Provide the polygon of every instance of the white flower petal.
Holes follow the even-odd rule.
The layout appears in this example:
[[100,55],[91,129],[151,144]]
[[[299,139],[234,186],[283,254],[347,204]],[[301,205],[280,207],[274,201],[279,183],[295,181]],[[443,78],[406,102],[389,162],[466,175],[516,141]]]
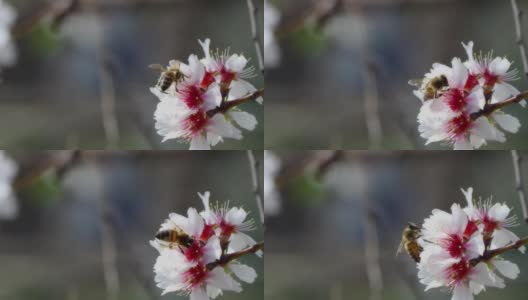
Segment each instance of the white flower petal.
[[510,115],[500,112],[496,113],[495,112],[492,116],[495,121],[500,125],[500,127],[507,131],[512,133],[516,133],[519,129],[521,125],[518,119]]
[[258,123],[256,119],[252,114],[242,111],[230,111],[229,113],[229,117],[230,117],[241,127],[245,129],[250,131],[254,130],[256,126]]
[[202,134],[196,136],[191,139],[190,148],[189,150],[210,150],[210,145],[207,140]]
[[499,272],[504,276],[511,279],[515,279],[519,276],[520,271],[519,267],[515,264],[509,261],[505,260],[494,259],[493,261],[492,259],[492,263]]
[[256,271],[252,268],[246,265],[242,264],[235,263],[230,265],[230,268],[237,277],[241,280],[247,283],[253,283],[257,277],[257,275]]

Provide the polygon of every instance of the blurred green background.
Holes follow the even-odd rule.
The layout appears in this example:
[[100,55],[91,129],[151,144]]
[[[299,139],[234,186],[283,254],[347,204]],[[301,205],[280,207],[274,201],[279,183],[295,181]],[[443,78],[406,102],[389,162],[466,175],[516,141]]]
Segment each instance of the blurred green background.
[[[512,59],[521,77],[513,84],[520,90],[528,89],[528,78],[523,76],[519,50],[516,41],[510,1],[482,0],[343,0],[344,5],[330,16],[323,27],[316,27],[306,15],[313,16],[337,1],[285,0],[272,0],[282,13],[282,23],[277,30],[282,51],[282,62],[277,68],[271,69],[266,74],[267,91],[265,141],[265,149],[369,149],[369,144],[365,122],[364,104],[368,65],[372,65],[379,98],[381,124],[383,130],[382,149],[406,150],[411,149],[448,149],[446,145],[436,144],[425,147],[425,139],[420,138],[416,119],[421,103],[412,93],[413,88],[408,83],[409,79],[421,78],[429,70],[434,62],[449,64],[453,57],[466,58],[461,43],[473,40],[477,51],[487,52],[493,50],[494,54]],[[523,125],[519,133],[507,136],[508,140],[505,144],[493,142],[485,149],[523,149],[527,147],[528,121],[528,112],[518,106],[512,106],[505,110],[521,120]],[[518,0],[520,8],[528,12],[528,0]],[[524,20],[524,34],[528,35],[528,20]],[[303,19],[307,25],[301,27]],[[294,114],[295,122],[290,120]]]
[[[326,152],[316,151],[280,151],[276,154],[282,159],[282,169],[277,178],[282,200],[282,210],[277,216],[267,217],[266,240],[265,298],[276,300],[319,300],[371,299],[365,264],[366,229],[371,229],[367,211],[375,216],[376,232],[379,239],[380,265],[383,281],[382,300],[443,300],[452,299],[448,289],[434,289],[428,292],[423,291],[425,287],[418,282],[417,269],[411,258],[404,254],[396,256],[396,252],[401,239],[401,232],[408,222],[420,223],[436,209],[448,210],[453,203],[467,203],[459,188],[473,187],[475,198],[492,196],[495,202],[504,202],[511,207],[521,224],[512,230],[521,237],[528,235],[528,225],[522,222],[522,215],[515,186],[510,151],[449,152],[445,151],[360,152],[356,151],[345,152],[344,158],[331,166],[320,181],[297,179],[301,177],[313,179],[313,162],[319,160]],[[504,299],[526,299],[526,286],[528,282],[528,257],[515,251],[505,254],[506,258],[519,265],[521,272],[517,280],[506,280],[506,289],[490,288],[475,298],[479,300]],[[299,173],[299,165],[309,166],[306,173]],[[528,161],[522,164],[524,174],[528,174]],[[528,153],[522,153],[527,159]]]
[[[154,152],[144,151],[129,152],[98,152],[88,155],[95,158],[85,160],[65,173],[61,184],[53,189],[39,179],[19,190],[18,195],[21,208],[19,218],[10,222],[0,222],[0,299],[11,300],[35,300],[48,299],[81,300],[106,299],[103,271],[101,265],[101,238],[99,204],[102,196],[112,209],[116,232],[117,258],[121,292],[119,299],[128,300],[176,299],[189,299],[173,293],[160,297],[162,291],[155,286],[153,268],[158,252],[148,244],[170,212],[185,214],[189,207],[202,208],[202,203],[196,192],[211,191],[212,201],[229,202],[233,206],[243,206],[255,220],[257,229],[249,234],[258,241],[262,240],[264,235],[258,216],[246,151],[195,152],[173,151]],[[264,279],[264,260],[253,255],[240,259],[257,270],[258,278],[254,284],[244,284],[241,294],[226,292],[220,299],[263,299]],[[22,165],[22,170],[28,170],[44,157],[56,152],[10,152]],[[255,153],[257,160],[262,162],[262,153]]]
[[[117,120],[121,135],[118,149],[188,149],[188,145],[179,143],[173,140],[161,144],[161,137],[155,132],[153,114],[159,100],[148,89],[155,85],[159,76],[159,71],[149,69],[147,65],[159,63],[165,65],[172,59],[186,60],[191,53],[203,55],[198,39],[212,38],[212,48],[231,49],[232,53],[242,53],[256,63],[255,49],[252,38],[246,1],[232,0],[215,1],[203,0],[192,1],[172,0],[81,0],[78,8],[66,18],[58,31],[51,30],[49,22],[44,22],[33,30],[20,35],[16,40],[19,56],[18,63],[14,67],[3,71],[0,89],[0,146],[4,149],[104,149],[106,143],[102,125],[97,55],[100,33],[105,32],[103,40],[115,84]],[[263,149],[263,109],[261,105],[249,103],[240,107],[256,116],[259,126],[252,132],[245,131],[243,141],[227,140],[217,149]],[[8,0],[18,11],[21,22],[41,12],[46,3],[60,3],[52,0]],[[263,87],[263,77],[257,72],[258,76],[250,80],[256,87]],[[259,10],[258,25],[262,29],[263,10]],[[102,16],[98,19],[92,8],[95,4]],[[257,2],[259,8],[264,4]]]

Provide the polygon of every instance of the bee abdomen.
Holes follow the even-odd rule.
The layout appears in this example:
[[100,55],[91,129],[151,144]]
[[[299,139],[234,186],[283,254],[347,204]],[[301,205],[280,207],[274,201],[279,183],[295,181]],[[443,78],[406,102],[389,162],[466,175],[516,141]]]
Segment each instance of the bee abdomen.
[[414,242],[412,243],[407,243],[405,246],[408,253],[415,262],[419,263],[420,261],[420,256],[423,249],[418,243]]
[[159,231],[155,236],[155,238],[161,240],[166,241],[170,241],[170,240],[172,233],[171,231]]

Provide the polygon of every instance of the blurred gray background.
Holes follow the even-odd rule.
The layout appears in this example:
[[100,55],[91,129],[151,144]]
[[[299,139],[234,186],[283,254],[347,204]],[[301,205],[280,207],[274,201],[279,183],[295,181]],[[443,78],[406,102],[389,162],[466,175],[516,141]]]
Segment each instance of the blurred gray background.
[[[528,88],[528,78],[523,76],[519,50],[516,44],[514,25],[510,1],[478,0],[344,0],[345,6],[331,15],[320,29],[308,21],[306,27],[301,20],[309,20],[306,15],[314,15],[313,10],[324,11],[323,3],[333,4],[334,0],[315,1],[307,0],[272,0],[282,13],[282,23],[278,29],[283,62],[276,68],[269,70],[266,75],[267,88],[265,144],[267,149],[369,149],[364,110],[365,88],[369,75],[374,77],[379,95],[380,115],[383,132],[381,149],[425,149],[424,140],[419,137],[416,118],[420,107],[420,101],[412,93],[412,87],[407,84],[409,79],[420,78],[429,71],[433,62],[449,63],[453,57],[465,58],[466,54],[460,43],[473,40],[477,51],[487,52],[493,50],[496,55],[505,56],[514,61],[514,65],[520,72],[520,79],[513,84],[520,90]],[[515,105],[505,110],[519,118],[523,124],[520,132],[514,135],[509,134],[507,143],[491,143],[485,149],[524,149],[528,145],[525,138],[528,132],[528,112]],[[520,8],[528,12],[528,1],[518,0]],[[426,149],[449,149],[438,143]],[[528,35],[528,23],[524,22],[524,32]],[[295,116],[295,121],[291,122],[291,116]]]
[[[376,232],[379,239],[380,265],[383,281],[382,300],[433,300],[450,299],[451,295],[447,289],[435,289],[423,293],[425,286],[418,283],[417,270],[413,260],[405,254],[396,256],[402,230],[409,221],[419,224],[436,209],[448,210],[453,203],[467,204],[460,188],[474,187],[474,197],[485,199],[492,195],[495,202],[505,202],[519,219],[520,226],[513,228],[514,233],[522,237],[528,235],[528,225],[522,222],[522,215],[515,187],[510,151],[449,152],[441,151],[416,152],[412,151],[394,152],[346,152],[345,159],[331,166],[321,181],[310,180],[298,171],[300,166],[321,153],[315,152],[277,152],[282,159],[282,169],[278,179],[281,192],[283,210],[278,216],[267,218],[266,241],[265,299],[278,300],[319,300],[371,299],[365,264],[365,241],[373,236],[365,231],[374,229],[368,222],[369,210],[375,217]],[[516,280],[506,280],[506,289],[490,288],[475,298],[480,300],[503,299],[525,299],[528,280],[528,257],[515,251],[506,254],[505,258],[519,265],[521,272]],[[521,164],[525,175],[528,171],[528,162]]]
[[[148,89],[157,83],[159,72],[148,68],[149,64],[159,63],[165,65],[172,59],[186,60],[191,53],[203,55],[198,39],[212,38],[212,48],[230,48],[232,53],[243,53],[254,65],[256,58],[252,38],[246,1],[240,0],[211,1],[207,0],[187,1],[181,0],[81,0],[79,8],[69,15],[57,31],[52,30],[46,22],[19,36],[16,41],[19,51],[19,59],[16,66],[2,72],[2,84],[0,90],[0,146],[5,149],[103,149],[106,143],[101,118],[100,90],[97,57],[99,34],[104,31],[103,40],[109,67],[115,84],[117,120],[121,135],[118,145],[119,149],[187,149],[188,145],[179,143],[174,140],[161,144],[161,138],[154,130],[154,113],[158,100]],[[263,149],[263,107],[254,103],[249,103],[240,107],[256,115],[259,125],[254,132],[244,132],[244,140],[228,140],[217,149]],[[32,20],[34,15],[42,12],[46,3],[57,3],[63,0],[7,0],[18,9],[21,20]],[[263,87],[263,77],[256,72],[258,76],[250,80],[256,87]],[[263,12],[259,10],[258,27],[262,28]],[[98,8],[100,19],[93,11],[94,4]]]
[[[189,207],[202,208],[202,203],[196,192],[211,191],[212,201],[229,202],[233,206],[243,206],[255,220],[257,229],[249,234],[258,241],[263,240],[263,230],[258,219],[258,213],[252,188],[250,172],[246,152],[241,151],[199,152],[168,151],[160,152],[100,152],[96,161],[90,160],[72,168],[65,174],[61,190],[53,192],[49,185],[45,185],[39,181],[18,191],[21,209],[18,219],[0,224],[0,299],[34,300],[47,299],[81,300],[106,299],[104,280],[101,264],[101,220],[98,206],[103,196],[112,210],[116,231],[117,258],[121,289],[120,300],[189,299],[173,293],[160,297],[162,291],[155,286],[153,268],[158,252],[148,244],[170,212],[185,214]],[[240,259],[257,270],[258,278],[254,284],[243,284],[243,293],[225,292],[221,299],[263,299],[264,280],[263,276],[264,260],[253,255]],[[23,152],[11,152],[22,164],[31,165],[36,158],[47,153]],[[262,153],[255,153],[258,160],[262,161]]]

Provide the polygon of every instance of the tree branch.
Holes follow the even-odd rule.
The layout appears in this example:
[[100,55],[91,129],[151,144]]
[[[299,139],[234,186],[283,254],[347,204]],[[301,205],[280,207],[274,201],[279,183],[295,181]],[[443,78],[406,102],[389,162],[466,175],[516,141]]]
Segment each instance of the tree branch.
[[526,192],[523,183],[523,174],[521,168],[522,157],[517,150],[511,150],[515,179],[515,187],[519,197],[519,201],[521,206],[524,220],[528,223],[528,206],[526,196]]
[[249,254],[253,254],[264,249],[264,241],[261,241],[250,247],[241,251],[229,254],[223,254],[217,261],[207,264],[207,268],[208,270],[212,270],[217,267],[219,266],[223,267],[230,263],[231,262],[245,255]]
[[515,27],[516,35],[516,42],[519,47],[520,52],[524,71],[525,75],[528,76],[528,59],[527,55],[526,46],[524,40],[522,28],[522,20],[523,12],[519,9],[518,4],[516,0],[511,0],[511,5],[513,13]]
[[262,200],[262,198],[260,194],[260,188],[258,176],[259,164],[257,160],[255,158],[253,154],[252,150],[247,150],[248,160],[251,173],[253,189],[253,194],[254,192],[256,202],[259,212],[261,223],[263,226],[265,223],[265,217],[263,205]]
[[113,216],[112,207],[109,201],[105,184],[104,174],[102,168],[102,164],[99,160],[94,161],[98,164],[99,178],[101,183],[100,190],[99,210],[100,216],[101,248],[101,252],[102,264],[107,296],[107,300],[119,300],[120,289],[119,274],[117,264],[117,244],[115,238],[115,230],[113,222]]
[[364,99],[365,119],[368,136],[369,149],[379,149],[381,145],[383,133],[382,132],[381,120],[379,112],[379,96],[376,75],[376,67],[373,61],[368,61],[365,66],[364,83],[365,88],[364,95]]
[[336,151],[331,151],[330,155],[327,156],[322,159],[320,159],[316,162],[315,175],[316,179],[321,180],[331,167],[331,166],[340,161],[344,158],[344,151],[340,150],[334,150]]
[[370,300],[382,300],[382,295],[383,284],[382,273],[380,263],[380,248],[377,227],[377,217],[372,207],[368,207],[366,221],[364,225],[365,243],[365,265],[370,291]]
[[511,104],[518,103],[528,97],[528,91],[523,91],[523,92],[504,101],[492,104],[486,104],[483,109],[474,113],[470,116],[472,120],[475,120],[482,116],[488,116],[490,115],[494,112]]
[[258,32],[256,17],[257,19],[258,10],[256,6],[254,5],[253,0],[247,0],[247,4],[248,8],[251,27],[252,37],[255,46],[256,52],[259,68],[261,70],[262,75],[265,71],[263,54],[262,53],[262,49]]
[[518,249],[527,244],[528,244],[528,238],[523,238],[514,243],[511,244],[502,248],[491,250],[486,251],[484,254],[478,257],[471,260],[470,263],[472,266],[476,266],[478,263],[483,262],[487,262],[495,257],[505,253],[512,250]]
[[104,130],[106,141],[106,150],[116,149],[119,143],[120,135],[117,118],[116,109],[116,104],[115,87],[113,79],[110,61],[108,58],[104,44],[103,28],[101,27],[98,55],[99,73],[99,78],[101,105],[101,111],[102,123]]
[[235,100],[224,102],[218,107],[207,112],[207,116],[210,118],[219,113],[224,113],[237,106],[250,101],[253,101],[264,95],[264,89],[259,89],[261,90],[258,90],[253,93],[241,98]]

